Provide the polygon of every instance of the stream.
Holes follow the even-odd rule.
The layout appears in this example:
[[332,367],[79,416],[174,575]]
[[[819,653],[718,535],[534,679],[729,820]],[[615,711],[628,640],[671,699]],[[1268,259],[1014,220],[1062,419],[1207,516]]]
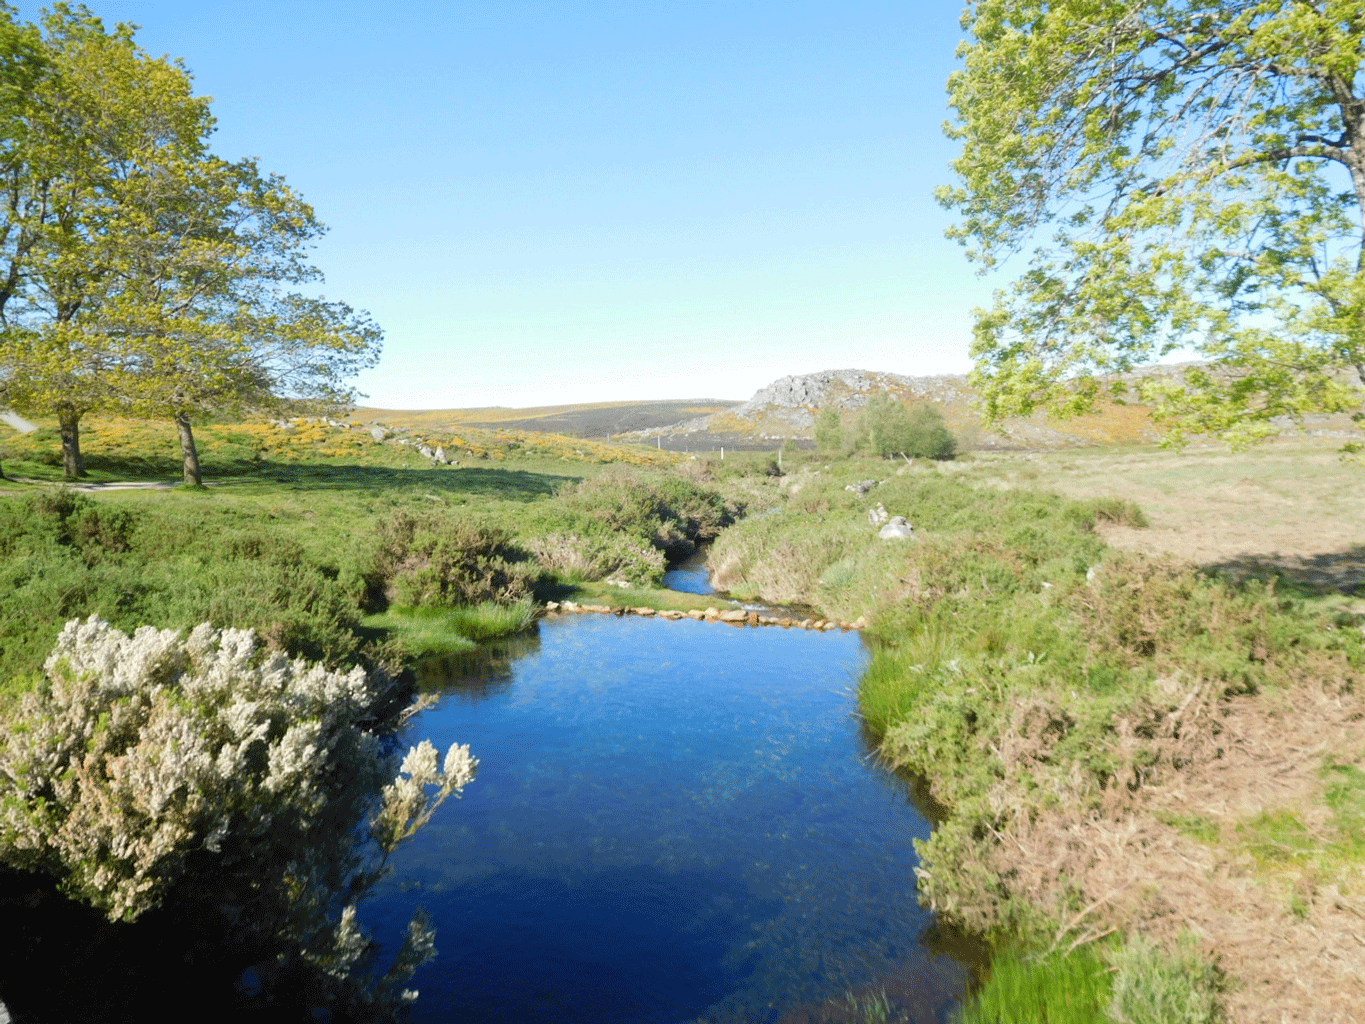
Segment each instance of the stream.
[[[362,906],[362,919],[390,951],[415,908],[425,907],[436,929],[437,959],[417,973],[412,1021],[631,1024],[706,1022],[944,1021],[963,996],[970,975],[963,950],[917,902],[912,840],[930,834],[908,781],[880,765],[858,717],[854,688],[868,658],[859,635],[588,614],[543,619],[532,635],[468,658],[431,661],[421,666],[425,688],[440,690],[440,703],[410,724],[411,739],[430,737],[439,747],[468,742],[481,762],[477,779],[391,860],[392,872]],[[865,1011],[879,1001],[891,1009],[889,1017]]]

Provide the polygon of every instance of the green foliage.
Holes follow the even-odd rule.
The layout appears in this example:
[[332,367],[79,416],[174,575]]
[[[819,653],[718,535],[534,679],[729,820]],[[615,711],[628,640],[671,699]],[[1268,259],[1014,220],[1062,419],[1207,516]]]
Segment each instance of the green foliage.
[[647,541],[671,559],[683,558],[694,551],[697,543],[714,538],[735,519],[738,509],[720,494],[676,475],[645,476],[636,471],[611,469],[595,477],[569,487],[560,495],[566,512],[600,524],[615,533]]
[[365,314],[287,289],[321,277],[304,256],[323,229],[310,207],[277,176],[263,175],[252,158],[229,162],[209,153],[208,138],[215,128],[207,98],[193,96],[191,78],[180,62],[149,56],[134,44],[132,26],[120,24],[111,32],[85,8],[58,4],[44,12],[41,30],[15,24],[13,10],[0,10],[6,33],[36,55],[16,71],[31,78],[20,99],[4,94],[14,110],[0,149],[5,194],[0,215],[0,274],[8,283],[0,293],[0,383],[6,402],[24,411],[56,412],[61,422],[67,475],[80,474],[79,421],[92,408],[116,408],[172,418],[179,428],[187,483],[201,482],[189,416],[208,410],[303,400],[338,403],[354,397],[345,381],[377,358],[381,333]]
[[857,434],[859,450],[884,458],[903,456],[914,458],[951,459],[956,455],[956,440],[946,426],[940,412],[933,406],[922,404],[909,408],[889,394],[879,393],[870,396],[858,420]]
[[846,440],[842,418],[838,406],[830,405],[820,410],[815,419],[814,430],[814,438],[817,450],[822,456],[831,457],[846,454]]
[[1365,7],[1356,0],[1327,5],[1258,0],[1051,0],[973,0],[962,17],[969,37],[948,86],[955,117],[946,132],[962,144],[956,184],[939,190],[938,199],[962,218],[950,232],[985,269],[1018,250],[1036,245],[1030,267],[975,323],[974,378],[991,420],[1044,408],[1059,416],[1091,410],[1106,389],[1100,379],[1186,347],[1214,364],[1179,376],[1150,377],[1137,389],[1175,441],[1207,431],[1239,444],[1279,432],[1275,417],[1358,409],[1365,376],[1365,268],[1361,226],[1365,206],[1365,138],[1359,116]]
[[368,574],[372,594],[377,588],[386,604],[453,608],[490,602],[510,603],[529,597],[536,570],[525,563],[522,552],[513,545],[510,533],[475,523],[462,513],[450,512],[415,514],[400,510],[378,523],[378,542]]
[[985,985],[962,1010],[958,1019],[959,1024],[1109,1024],[1106,1009],[1109,1003],[1112,983],[1105,964],[1091,947],[1085,946],[1068,955],[1055,953],[1040,957],[1030,957],[1011,952],[998,953],[992,961],[990,975]]

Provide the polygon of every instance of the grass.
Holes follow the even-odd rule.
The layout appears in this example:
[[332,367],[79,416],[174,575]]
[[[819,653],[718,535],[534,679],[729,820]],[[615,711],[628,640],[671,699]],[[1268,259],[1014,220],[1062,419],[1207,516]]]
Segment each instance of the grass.
[[514,635],[525,630],[536,620],[536,608],[529,600],[507,605],[487,601],[477,605],[453,608],[411,607],[392,607],[384,612],[367,616],[362,620],[364,628],[383,631],[403,653],[411,657],[456,653],[474,648],[482,641]]
[[1108,1024],[1107,1008],[1112,994],[1112,981],[1107,965],[1092,947],[1086,946],[1068,956],[1058,953],[1037,957],[1011,952],[998,953],[992,961],[989,978],[982,989],[961,1011],[957,1024]]

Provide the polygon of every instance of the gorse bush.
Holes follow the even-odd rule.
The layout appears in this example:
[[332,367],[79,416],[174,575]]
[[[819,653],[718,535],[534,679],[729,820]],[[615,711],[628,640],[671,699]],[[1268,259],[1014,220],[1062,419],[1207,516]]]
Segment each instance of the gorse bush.
[[[0,746],[0,861],[59,879],[64,890],[116,919],[133,920],[174,894],[229,904],[251,904],[255,918],[243,928],[276,931],[337,978],[346,978],[367,949],[354,927],[354,900],[374,876],[376,862],[429,818],[434,808],[473,779],[476,764],[467,747],[453,746],[439,766],[434,749],[424,740],[397,765],[387,740],[397,722],[384,712],[393,701],[391,680],[357,669],[339,672],[277,656],[261,658],[251,632],[200,626],[188,634],[145,627],[130,636],[94,618],[67,624],[44,668],[44,683],[12,707]],[[430,934],[419,926],[386,986],[400,985],[430,949]],[[356,843],[356,828],[369,820],[376,845],[370,858]],[[331,915],[339,899],[349,907],[338,920]]]

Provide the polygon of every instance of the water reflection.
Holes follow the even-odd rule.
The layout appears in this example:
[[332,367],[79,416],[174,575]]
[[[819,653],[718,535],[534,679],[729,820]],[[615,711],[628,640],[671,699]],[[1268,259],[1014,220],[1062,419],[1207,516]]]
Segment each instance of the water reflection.
[[703,595],[716,593],[710,583],[707,561],[709,545],[703,545],[689,557],[664,573],[662,584],[665,588],[679,592]]
[[[414,1021],[783,1022],[841,1020],[840,999],[881,990],[913,1021],[940,1020],[961,996],[968,974],[958,961],[924,945],[933,918],[917,904],[912,840],[929,834],[929,824],[914,807],[910,784],[879,765],[857,715],[852,687],[866,660],[858,635],[733,628],[716,623],[580,616],[542,622],[538,640],[518,659],[509,649],[463,676],[467,660],[442,682],[443,701],[411,727],[437,743],[470,742],[482,762],[478,780],[393,859],[394,872],[365,910],[378,937],[392,939],[418,904],[432,913],[440,957],[417,975]],[[438,669],[429,662],[424,679],[435,686]]]

